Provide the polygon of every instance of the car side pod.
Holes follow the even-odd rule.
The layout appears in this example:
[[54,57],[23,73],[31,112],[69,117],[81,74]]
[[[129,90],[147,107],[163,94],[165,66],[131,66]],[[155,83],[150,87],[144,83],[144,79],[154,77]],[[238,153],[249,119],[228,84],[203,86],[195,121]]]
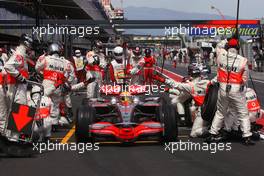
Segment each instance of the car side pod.
[[201,115],[203,119],[203,120],[207,121],[211,123],[213,119],[217,109],[217,102],[218,96],[219,84],[213,84],[209,86],[204,102],[201,108]]

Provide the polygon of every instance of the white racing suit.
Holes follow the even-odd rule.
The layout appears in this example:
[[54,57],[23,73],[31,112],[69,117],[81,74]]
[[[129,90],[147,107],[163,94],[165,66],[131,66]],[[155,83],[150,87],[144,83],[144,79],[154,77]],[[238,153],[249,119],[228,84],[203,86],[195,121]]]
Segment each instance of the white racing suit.
[[88,52],[86,59],[88,60],[88,64],[87,64],[85,69],[86,71],[86,80],[90,79],[92,75],[93,78],[95,78],[95,81],[87,85],[87,98],[98,98],[99,96],[99,91],[102,84],[103,78],[103,74],[104,74],[103,70],[106,66],[105,58],[104,57],[99,55],[100,63],[99,65],[93,65],[94,60],[93,59],[94,52]]
[[[252,89],[251,88],[247,88],[246,93],[247,108],[248,110],[250,121],[251,123],[256,122],[256,121],[259,116],[260,111],[261,109],[260,104],[257,98],[256,92]],[[224,121],[225,127],[224,127],[226,131],[230,131],[233,130],[238,131],[239,125],[240,125],[236,114],[233,114],[235,113],[231,111],[230,113],[228,110],[228,119],[227,117]]]
[[[66,69],[65,76],[66,82],[71,85],[72,85],[77,83],[77,79],[76,77],[74,68],[72,64],[69,60],[65,59],[66,65]],[[70,93],[69,93],[65,95],[64,100],[65,98],[65,103],[68,108],[72,108],[71,98],[70,97]]]
[[[131,76],[131,85],[135,84],[142,85],[144,83],[143,72],[140,70],[139,72]],[[137,56],[137,57],[132,54],[132,56],[131,56],[129,61],[132,68],[136,68],[139,64],[140,59],[141,61],[141,56]]]
[[[208,85],[211,82],[208,80],[203,80],[199,77],[192,80],[192,81],[188,83],[184,83],[174,82],[171,84],[170,85],[175,89],[176,89],[182,93],[186,94],[186,99],[189,99],[187,98],[192,97],[195,103],[196,108],[195,113],[195,118],[191,132],[190,136],[192,137],[196,137],[201,136],[207,132],[207,123],[202,119],[201,114],[201,110],[200,106],[203,104],[206,92]],[[169,93],[172,93],[176,91],[172,89],[173,90],[169,90]]]
[[36,71],[40,73],[42,72],[43,74],[43,79],[44,77],[42,84],[44,87],[44,96],[51,98],[53,105],[51,109],[51,113],[50,116],[52,120],[53,125],[57,125],[59,121],[60,113],[59,109],[59,105],[62,101],[62,97],[61,86],[65,81],[65,77],[64,77],[66,70],[66,64],[64,59],[60,58],[57,54],[52,54],[54,55],[49,55],[43,58],[39,58],[37,62],[35,67]]
[[123,58],[121,63],[119,63],[115,60],[111,61],[110,68],[109,66],[110,74],[110,80],[115,83],[118,84],[123,84],[124,82],[124,78],[126,78],[130,79],[129,76],[130,64],[125,64],[126,60],[124,59]]
[[105,77],[105,69],[107,66],[107,62],[105,56],[102,52],[97,52],[99,53],[95,53],[99,56],[100,62],[99,67],[100,67],[102,75],[102,78],[104,81]]
[[74,65],[76,73],[76,77],[78,78],[78,82],[81,82],[85,80],[85,76],[84,71],[85,73],[84,68],[85,68],[84,57],[82,56],[76,57],[78,56],[73,56]]
[[23,45],[19,45],[21,46],[18,46],[13,54],[10,58],[5,64],[4,68],[7,73],[7,83],[13,85],[13,86],[8,87],[10,88],[9,93],[12,95],[14,89],[14,84],[16,87],[16,93],[14,98],[14,102],[26,105],[27,103],[27,94],[26,96],[27,88],[27,84],[23,83],[19,83],[17,80],[18,76],[22,76],[27,79],[29,78],[28,67],[26,59],[27,56],[26,51],[26,47]]
[[[23,79],[27,79],[29,78],[28,67],[26,59],[27,56],[26,51],[26,47],[23,45],[19,45],[16,49],[8,61],[5,63],[4,68],[7,74],[6,81],[8,85],[8,95],[11,101],[14,100],[14,102],[20,104],[27,105],[27,83],[22,83],[18,82],[18,79],[25,78]],[[18,137],[19,139],[19,134],[17,133],[11,132],[11,134],[7,134],[11,139],[17,141]],[[15,95],[12,94],[15,93]]]
[[[52,104],[52,102],[50,98],[46,96],[42,96],[41,99],[39,109],[37,109],[36,116],[36,120],[43,120],[43,124],[39,127],[36,122],[34,128],[34,132],[38,133],[40,137],[39,140],[40,141],[41,141],[45,138],[47,138],[51,137],[52,121],[51,117],[50,119],[50,115]],[[40,93],[35,93],[31,96],[33,97],[29,96],[29,106],[37,108],[37,104],[40,99]]]
[[249,137],[253,134],[250,131],[250,121],[247,108],[246,101],[245,90],[244,86],[247,82],[248,71],[247,64],[247,59],[237,54],[237,49],[231,48],[227,51],[224,49],[217,47],[217,63],[218,67],[217,74],[217,80],[220,86],[218,94],[217,109],[215,116],[213,120],[211,128],[209,132],[214,135],[219,134],[219,130],[223,127],[224,120],[227,116],[227,112],[233,114],[237,117],[240,124],[241,130],[243,133],[242,137]]
[[172,93],[168,96],[171,98],[171,104],[177,107],[178,114],[182,116],[181,118],[184,118],[185,110],[183,104],[185,102],[190,98],[191,98],[191,95],[184,92],[180,92],[179,90],[175,89],[174,88],[173,93],[171,92]]
[[[63,59],[65,60],[66,66],[65,79],[66,83],[70,85],[75,85],[73,84],[77,83],[77,79],[75,74],[75,70],[73,64],[68,60],[64,58]],[[72,110],[72,109],[71,92],[67,92],[64,96],[63,94],[63,104],[64,102],[67,108],[67,112],[66,117],[68,114],[68,117],[71,118],[67,120],[73,120],[71,119],[73,115]]]
[[8,113],[8,107],[6,91],[5,87],[6,85],[6,73],[4,69],[4,61],[1,61],[0,64],[0,134],[4,132],[5,127]]

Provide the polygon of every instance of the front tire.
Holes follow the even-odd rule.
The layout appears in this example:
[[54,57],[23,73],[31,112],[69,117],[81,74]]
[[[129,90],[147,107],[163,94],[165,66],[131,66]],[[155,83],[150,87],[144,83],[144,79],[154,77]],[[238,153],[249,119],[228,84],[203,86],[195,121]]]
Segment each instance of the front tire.
[[171,105],[167,105],[164,109],[163,113],[164,113],[162,121],[163,121],[164,125],[164,142],[170,142],[177,141],[178,139],[178,122],[177,124],[178,118],[178,114],[176,112],[175,108]]
[[207,94],[206,94],[204,102],[201,108],[201,115],[203,119],[204,120],[211,123],[214,117],[215,113],[217,109],[217,103],[218,95],[219,85],[215,84],[216,85],[211,85],[209,86]]
[[77,142],[92,142],[92,138],[90,134],[89,133],[89,125],[93,124],[95,121],[96,113],[94,108],[92,107],[86,106],[82,106],[78,109],[77,110],[77,115],[75,125],[75,137]]

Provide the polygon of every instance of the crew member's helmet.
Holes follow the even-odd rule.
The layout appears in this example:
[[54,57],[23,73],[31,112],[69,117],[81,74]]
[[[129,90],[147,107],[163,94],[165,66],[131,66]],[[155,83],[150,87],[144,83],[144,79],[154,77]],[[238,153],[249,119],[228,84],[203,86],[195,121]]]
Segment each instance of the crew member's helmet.
[[38,99],[39,101],[43,93],[44,92],[42,92],[40,87],[35,85],[35,86],[32,87],[30,94],[31,99],[35,102],[33,103],[37,103]]
[[56,54],[60,55],[61,51],[62,48],[58,45],[60,44],[54,43],[53,43],[49,45],[48,49],[48,53],[49,55]]
[[141,52],[139,47],[136,47],[133,51],[134,56],[136,56],[137,57],[141,55]]
[[150,57],[151,55],[151,51],[148,47],[146,50],[145,48],[145,55],[146,57]]
[[103,44],[100,40],[96,40],[95,42],[94,40],[93,49],[94,50],[97,52],[103,52]]
[[123,60],[124,52],[122,47],[118,46],[114,48],[114,54],[115,60],[120,61],[122,61]]
[[22,34],[20,38],[20,44],[22,44],[26,46],[27,48],[32,49],[33,44],[33,40],[32,37],[27,34]]
[[238,50],[239,48],[239,40],[237,38],[233,37],[232,38],[228,40],[227,46],[228,50],[230,48],[234,48]]
[[190,74],[191,77],[195,78],[196,77],[200,77],[202,72],[202,68],[203,69],[201,65],[196,63],[197,64],[193,64],[193,66],[192,70]]
[[80,57],[81,55],[81,51],[79,50],[75,50],[75,56]]

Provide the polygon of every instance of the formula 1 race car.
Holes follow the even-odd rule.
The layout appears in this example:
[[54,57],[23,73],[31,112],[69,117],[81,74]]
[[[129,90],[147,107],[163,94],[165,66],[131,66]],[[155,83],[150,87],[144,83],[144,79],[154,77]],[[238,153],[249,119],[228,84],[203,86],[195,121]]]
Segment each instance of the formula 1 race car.
[[129,87],[129,91],[124,91],[120,89],[120,86],[108,86],[104,86],[99,90],[105,95],[100,98],[83,101],[82,106],[77,109],[76,124],[76,128],[75,135],[78,142],[109,141],[119,141],[123,143],[132,143],[136,141],[145,140],[172,141],[176,141],[178,136],[177,117],[176,111],[172,106],[168,104],[164,98],[157,96],[147,96],[143,95],[146,88],[145,86],[133,85]]

